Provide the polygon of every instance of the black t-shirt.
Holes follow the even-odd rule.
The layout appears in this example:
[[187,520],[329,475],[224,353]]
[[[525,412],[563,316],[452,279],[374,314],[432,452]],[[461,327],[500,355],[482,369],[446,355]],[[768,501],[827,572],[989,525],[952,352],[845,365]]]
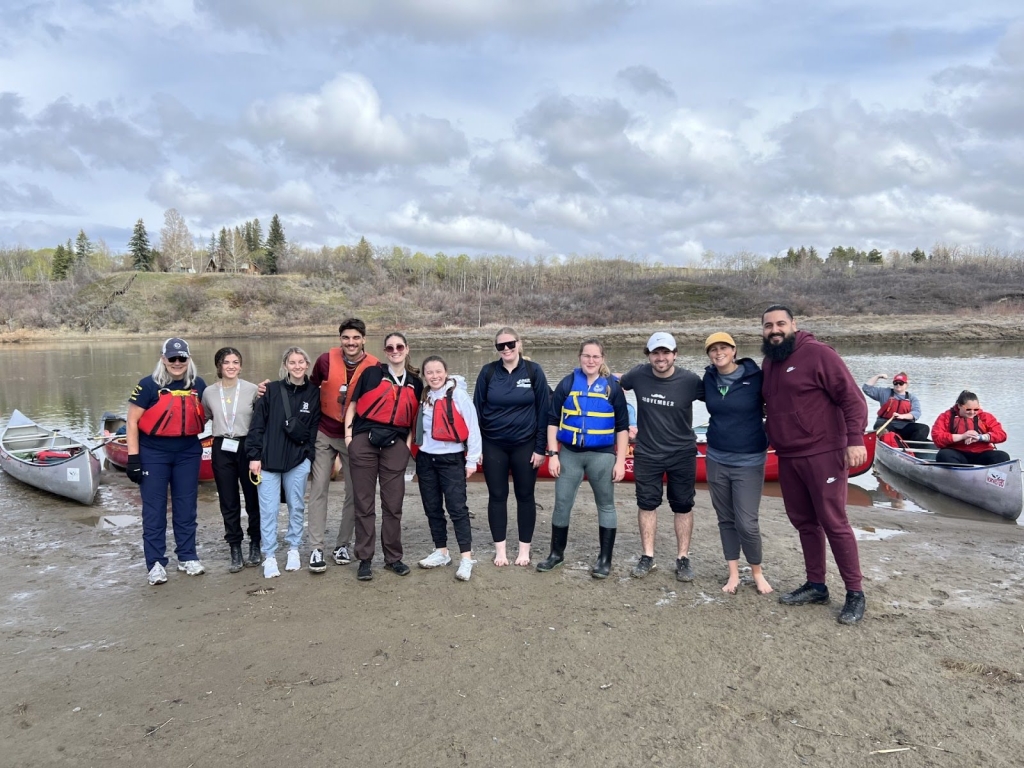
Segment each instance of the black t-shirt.
[[620,382],[623,389],[635,391],[637,402],[637,426],[638,430],[635,456],[665,456],[679,452],[696,453],[696,437],[692,427],[692,405],[695,400],[704,400],[704,387],[701,378],[691,371],[676,368],[668,378],[657,378],[650,364],[641,364],[622,376]]

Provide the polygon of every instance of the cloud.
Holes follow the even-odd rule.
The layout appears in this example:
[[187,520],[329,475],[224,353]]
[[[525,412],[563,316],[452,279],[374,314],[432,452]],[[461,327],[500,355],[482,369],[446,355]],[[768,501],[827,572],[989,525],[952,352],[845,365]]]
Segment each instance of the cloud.
[[638,94],[643,95],[653,94],[667,98],[674,99],[676,94],[671,85],[652,68],[641,65],[634,65],[620,70],[615,76]]
[[531,253],[542,252],[548,248],[547,244],[524,231],[499,220],[489,219],[474,215],[462,215],[434,218],[419,209],[417,203],[409,203],[385,218],[389,231],[408,242],[431,247],[471,248],[492,253],[508,252],[521,253]]
[[422,116],[400,118],[383,113],[379,95],[368,80],[359,74],[340,74],[322,87],[317,93],[287,94],[266,102],[258,100],[247,111],[247,123],[256,142],[280,147],[284,153],[314,162],[326,161],[339,173],[368,173],[395,166],[443,165],[466,154],[468,147],[466,138],[446,120]]
[[15,186],[0,179],[0,210],[11,212],[58,213],[62,214],[72,212],[69,207],[57,201],[50,190],[31,183],[23,183]]

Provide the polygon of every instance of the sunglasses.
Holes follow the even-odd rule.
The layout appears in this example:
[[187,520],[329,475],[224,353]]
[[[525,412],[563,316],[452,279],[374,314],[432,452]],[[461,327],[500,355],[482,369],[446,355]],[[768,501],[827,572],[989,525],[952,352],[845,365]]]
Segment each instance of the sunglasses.
[[187,363],[188,359],[187,357],[177,356],[173,356],[175,357],[170,357],[166,358],[169,363]]
[[385,351],[388,353],[393,353],[402,352],[406,350],[406,345],[402,344],[398,344],[394,345],[389,345],[385,346]]
[[518,340],[510,340],[512,341],[500,342],[496,342],[495,347],[497,351],[511,350],[515,348],[518,343]]
[[906,386],[908,382],[904,381],[895,381],[893,386]]

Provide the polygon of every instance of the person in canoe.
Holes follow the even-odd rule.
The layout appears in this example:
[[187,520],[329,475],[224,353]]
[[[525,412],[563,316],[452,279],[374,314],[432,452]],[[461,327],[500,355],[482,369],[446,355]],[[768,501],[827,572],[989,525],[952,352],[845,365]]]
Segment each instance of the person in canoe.
[[875,374],[861,388],[866,396],[880,403],[873,429],[878,430],[884,426],[897,434],[905,441],[927,441],[929,432],[927,425],[918,423],[921,416],[920,400],[908,390],[909,378],[907,372],[899,372],[892,377],[892,387],[884,387],[876,385],[880,380],[888,378],[885,374]]
[[981,408],[979,398],[975,393],[963,390],[953,407],[939,415],[932,428],[932,440],[939,449],[935,457],[937,463],[988,465],[1010,461],[1010,456],[1004,451],[995,449],[993,445],[1007,441],[1006,431],[995,417]]
[[779,459],[779,479],[787,515],[798,532],[805,561],[806,583],[778,598],[785,605],[827,604],[831,599],[826,584],[826,539],[829,544],[847,592],[838,620],[841,624],[857,624],[863,617],[866,605],[856,537],[846,513],[848,469],[866,462],[868,452],[863,442],[868,410],[863,395],[844,361],[835,350],[799,328],[789,307],[773,304],[762,313],[763,388],[767,435]]
[[159,585],[167,582],[166,532],[168,487],[171,493],[172,521],[179,570],[190,576],[202,575],[205,571],[196,551],[198,483],[202,448],[198,435],[205,429],[206,415],[201,401],[207,384],[198,376],[187,342],[179,338],[170,338],[164,342],[159,360],[153,373],[140,381],[129,398],[126,435],[128,448],[126,476],[140,487],[142,502],[143,541],[149,585]]
[[705,340],[705,350],[711,363],[705,370],[703,380],[706,406],[710,417],[707,431],[706,470],[708,487],[718,519],[723,551],[728,566],[728,577],[722,592],[735,594],[740,583],[739,560],[741,548],[750,567],[756,589],[761,594],[772,593],[772,588],[762,571],[762,544],[758,521],[768,443],[763,427],[762,372],[755,361],[749,358],[737,359],[737,347],[730,334],[718,331]]
[[614,379],[604,361],[604,347],[597,339],[587,339],[580,346],[577,368],[561,380],[555,389],[547,422],[548,470],[556,480],[550,555],[536,566],[539,572],[550,571],[564,561],[571,511],[585,475],[593,491],[598,514],[600,554],[590,573],[595,578],[607,578],[610,572],[617,525],[613,483],[621,481],[625,474],[625,461],[628,449],[629,415],[622,387]]
[[[257,393],[257,385],[239,378],[242,367],[242,354],[234,347],[223,347],[215,353],[214,360],[219,381],[205,390],[202,400],[206,414],[213,422],[212,467],[225,529],[225,541],[229,544],[230,559],[229,572],[240,572],[245,564],[254,567],[261,565],[260,506],[258,488],[250,476],[246,448],[246,438],[252,418],[253,406]],[[248,519],[247,531],[250,541],[248,561],[243,560],[241,514],[243,495]]]

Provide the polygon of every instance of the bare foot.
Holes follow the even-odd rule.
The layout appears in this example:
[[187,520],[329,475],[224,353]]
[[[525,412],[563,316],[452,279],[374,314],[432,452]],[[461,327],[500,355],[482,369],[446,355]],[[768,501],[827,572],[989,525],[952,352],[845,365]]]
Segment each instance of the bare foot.
[[531,562],[530,552],[531,544],[519,542],[518,553],[515,561],[515,565],[520,566],[529,566]]
[[738,576],[731,576],[722,588],[722,591],[728,594],[736,594],[737,589],[740,584],[740,580]]
[[508,565],[509,563],[506,552],[506,542],[495,542],[495,550],[494,565],[497,567],[503,567]]
[[768,594],[773,592],[773,589],[767,580],[760,574],[755,574],[753,577],[757,591],[761,594]]

